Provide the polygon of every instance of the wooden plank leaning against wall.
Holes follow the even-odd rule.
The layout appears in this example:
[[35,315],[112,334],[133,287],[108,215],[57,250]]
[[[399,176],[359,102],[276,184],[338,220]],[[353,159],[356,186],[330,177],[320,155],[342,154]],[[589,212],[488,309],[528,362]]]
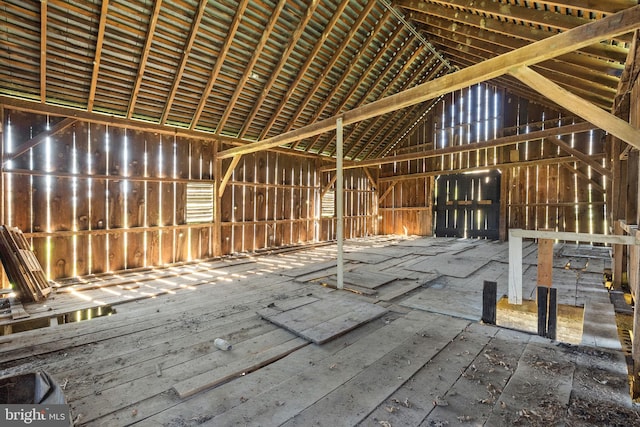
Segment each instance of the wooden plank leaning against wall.
[[[219,207],[218,221],[190,222],[186,211],[188,187],[198,185],[213,190],[216,177],[224,173],[231,160],[225,159],[219,172],[214,159],[217,142],[76,121],[69,126],[5,165],[3,171],[3,221],[24,231],[49,278],[53,279],[167,264],[336,238],[331,217],[320,221],[320,161],[309,156],[288,155],[277,151],[266,151],[244,155],[235,167],[218,206],[211,206],[211,216]],[[348,238],[377,233],[375,190],[362,171],[354,170],[345,174],[348,204],[346,213]],[[22,144],[64,119],[5,109],[4,124],[5,159]],[[220,143],[220,149],[229,148]]]

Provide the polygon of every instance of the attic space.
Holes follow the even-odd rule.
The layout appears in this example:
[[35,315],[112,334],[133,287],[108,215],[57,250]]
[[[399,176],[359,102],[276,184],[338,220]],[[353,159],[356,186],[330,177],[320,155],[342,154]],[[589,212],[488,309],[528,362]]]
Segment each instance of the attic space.
[[[0,0],[0,407],[61,404],[63,418],[74,425],[103,426],[254,426],[640,425],[640,319],[634,305],[640,298],[640,39],[640,6],[636,0]],[[26,399],[35,384],[50,391]]]

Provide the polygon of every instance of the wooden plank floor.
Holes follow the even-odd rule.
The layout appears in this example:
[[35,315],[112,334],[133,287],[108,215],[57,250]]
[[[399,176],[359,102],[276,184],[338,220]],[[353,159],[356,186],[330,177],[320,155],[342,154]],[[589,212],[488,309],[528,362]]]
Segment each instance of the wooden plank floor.
[[[609,327],[588,327],[581,346],[553,342],[522,331],[479,323],[483,280],[497,281],[500,299],[507,290],[507,244],[487,241],[384,236],[347,242],[346,268],[361,275],[381,273],[385,282],[364,294],[335,290],[317,284],[335,274],[336,246],[329,245],[232,260],[220,260],[92,278],[58,290],[46,306],[24,305],[32,317],[64,313],[109,302],[117,311],[109,316],[0,336],[0,377],[44,369],[62,385],[78,425],[103,426],[193,426],[200,425],[311,426],[558,425],[639,425],[640,417],[629,400],[625,357],[611,342],[615,330],[606,291],[598,280],[598,266],[607,267],[606,251],[560,245],[556,249],[554,280],[561,303],[587,307],[585,322]],[[379,307],[381,315],[318,346],[261,318],[258,313],[308,311],[308,321],[340,322],[351,300]],[[535,286],[535,245],[524,241],[524,295],[530,297]],[[215,338],[224,338],[234,346],[228,352],[214,347]],[[453,268],[460,259],[469,265],[464,269]]]

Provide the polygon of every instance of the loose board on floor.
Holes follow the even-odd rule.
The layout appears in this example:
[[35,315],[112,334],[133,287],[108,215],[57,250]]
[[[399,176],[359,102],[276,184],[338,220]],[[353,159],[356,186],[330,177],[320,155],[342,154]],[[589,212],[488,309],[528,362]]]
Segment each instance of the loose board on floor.
[[303,306],[283,311],[268,309],[258,311],[259,315],[266,320],[294,333],[303,338],[318,344],[322,344],[385,314],[387,310],[382,307],[362,301],[349,298],[340,298],[328,296],[325,298]]

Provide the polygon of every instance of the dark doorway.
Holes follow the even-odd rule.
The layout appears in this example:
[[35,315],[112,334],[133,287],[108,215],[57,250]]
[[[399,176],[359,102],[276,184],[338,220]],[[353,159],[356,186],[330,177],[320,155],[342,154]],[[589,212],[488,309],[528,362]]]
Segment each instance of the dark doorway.
[[498,170],[467,174],[443,175],[439,176],[436,182],[436,192],[434,208],[435,224],[435,235],[439,237],[481,238],[496,240],[499,238],[500,186],[500,174]]

